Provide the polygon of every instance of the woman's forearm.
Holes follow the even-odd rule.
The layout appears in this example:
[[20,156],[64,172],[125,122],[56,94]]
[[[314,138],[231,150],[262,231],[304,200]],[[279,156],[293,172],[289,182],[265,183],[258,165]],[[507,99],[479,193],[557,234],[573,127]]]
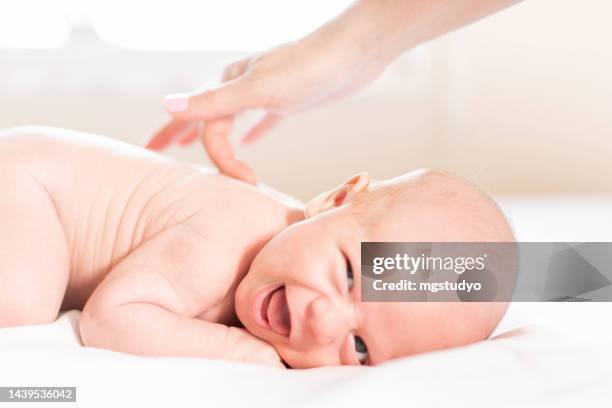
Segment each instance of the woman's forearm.
[[191,127],[195,120],[206,120],[202,138],[212,161],[226,174],[254,184],[256,177],[246,164],[236,158],[228,139],[232,118],[247,109],[264,108],[267,114],[244,136],[244,141],[253,141],[268,132],[290,114],[342,98],[364,87],[377,78],[394,59],[413,47],[507,7],[521,0],[355,0],[351,7],[335,18],[305,37],[233,63],[225,71],[222,85],[194,95],[169,95],[165,100],[167,108],[176,119],[156,135],[149,144],[159,149],[176,139],[179,128],[193,140],[198,136]]
[[391,61],[406,51],[422,43],[464,26],[519,2],[521,0],[358,0],[343,13],[312,34],[316,37],[322,37],[344,49],[352,49],[361,54],[385,59]]

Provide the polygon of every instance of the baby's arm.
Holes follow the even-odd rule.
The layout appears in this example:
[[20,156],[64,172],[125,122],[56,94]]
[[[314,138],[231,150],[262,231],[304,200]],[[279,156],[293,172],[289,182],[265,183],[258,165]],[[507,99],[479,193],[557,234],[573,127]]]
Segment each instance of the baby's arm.
[[196,318],[202,311],[202,305],[206,300],[201,299],[202,290],[211,289],[215,286],[211,280],[212,276],[202,276],[202,255],[201,237],[188,226],[178,225],[165,231],[148,241],[118,264],[92,294],[83,311],[80,324],[80,332],[85,345],[144,355],[187,356],[246,361],[282,367],[280,359],[273,347],[241,329],[201,320]]

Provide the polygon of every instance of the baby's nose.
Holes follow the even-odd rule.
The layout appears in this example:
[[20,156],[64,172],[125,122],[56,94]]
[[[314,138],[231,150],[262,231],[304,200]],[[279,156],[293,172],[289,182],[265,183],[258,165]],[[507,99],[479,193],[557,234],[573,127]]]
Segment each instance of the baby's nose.
[[318,344],[328,344],[349,332],[350,318],[346,305],[339,303],[335,303],[326,297],[319,297],[310,303],[306,312],[306,326],[311,335],[314,342]]

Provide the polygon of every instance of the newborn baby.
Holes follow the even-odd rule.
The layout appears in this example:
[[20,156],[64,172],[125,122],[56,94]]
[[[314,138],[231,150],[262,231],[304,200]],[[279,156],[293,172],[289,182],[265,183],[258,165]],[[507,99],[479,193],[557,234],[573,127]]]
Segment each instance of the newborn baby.
[[418,171],[375,184],[363,173],[310,201],[305,208],[276,192],[229,179],[201,166],[180,163],[144,149],[102,137],[59,129],[26,127],[0,132],[0,227],[0,327],[52,322],[63,309],[82,309],[80,331],[84,344],[137,354],[202,357],[254,362],[282,367],[282,362],[297,368],[331,365],[377,364],[396,357],[475,342],[488,337],[506,309],[505,303],[360,303],[360,242],[365,241],[510,241],[514,238],[504,217],[494,202],[461,179],[440,172]]

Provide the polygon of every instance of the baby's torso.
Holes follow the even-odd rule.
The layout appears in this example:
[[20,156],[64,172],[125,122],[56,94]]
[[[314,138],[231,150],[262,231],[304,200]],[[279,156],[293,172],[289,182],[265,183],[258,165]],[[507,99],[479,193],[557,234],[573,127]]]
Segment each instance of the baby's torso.
[[229,290],[238,274],[244,273],[247,265],[238,261],[246,252],[253,256],[253,243],[268,239],[286,224],[286,214],[281,204],[253,188],[219,175],[207,168],[179,163],[143,149],[102,137],[57,129],[46,129],[24,138],[21,146],[34,173],[44,185],[52,199],[65,233],[70,255],[70,277],[63,308],[81,308],[95,288],[115,265],[150,238],[171,227],[189,220],[197,222],[197,228],[211,256],[210,263],[202,266],[202,273],[214,273],[216,277],[227,276],[222,282]]

